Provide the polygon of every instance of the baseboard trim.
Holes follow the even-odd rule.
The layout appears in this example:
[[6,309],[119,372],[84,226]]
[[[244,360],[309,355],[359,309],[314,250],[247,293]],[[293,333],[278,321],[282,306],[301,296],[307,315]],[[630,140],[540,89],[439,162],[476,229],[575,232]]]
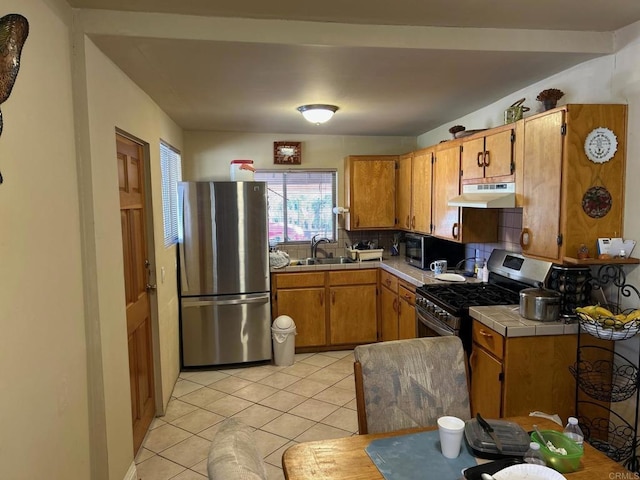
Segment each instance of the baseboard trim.
[[132,462],[123,480],[137,480],[137,472],[135,464],[135,462]]

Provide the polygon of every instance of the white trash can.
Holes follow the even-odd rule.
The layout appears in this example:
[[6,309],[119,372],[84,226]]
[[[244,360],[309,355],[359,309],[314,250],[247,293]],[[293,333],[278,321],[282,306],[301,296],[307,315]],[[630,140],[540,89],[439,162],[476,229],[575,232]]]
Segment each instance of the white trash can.
[[292,318],[286,315],[281,315],[276,318],[272,325],[272,334],[275,365],[280,366],[294,365],[296,327]]

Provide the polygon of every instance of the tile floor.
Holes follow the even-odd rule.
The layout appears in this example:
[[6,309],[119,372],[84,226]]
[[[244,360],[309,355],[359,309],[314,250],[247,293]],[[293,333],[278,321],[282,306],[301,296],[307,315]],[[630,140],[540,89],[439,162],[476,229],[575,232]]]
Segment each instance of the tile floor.
[[252,366],[243,368],[189,372],[182,372],[176,384],[165,415],[154,420],[135,461],[139,480],[207,480],[207,459],[210,443],[221,421],[229,417],[236,417],[256,429],[254,433],[257,445],[264,457],[270,480],[280,480],[284,478],[281,466],[281,459],[283,451],[294,443],[348,436],[357,433],[357,422],[352,351],[337,351],[311,354],[296,354],[294,365],[286,367],[271,365]]

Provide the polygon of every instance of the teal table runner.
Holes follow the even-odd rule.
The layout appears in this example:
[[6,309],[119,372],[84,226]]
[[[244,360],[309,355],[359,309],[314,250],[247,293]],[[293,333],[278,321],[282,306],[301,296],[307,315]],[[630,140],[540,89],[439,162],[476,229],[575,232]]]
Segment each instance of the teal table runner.
[[382,474],[386,480],[414,480],[423,479],[446,480],[456,480],[461,478],[463,469],[477,465],[477,462],[463,438],[460,455],[454,459],[448,459],[442,456],[438,430],[431,431],[373,440],[365,449],[366,452]]

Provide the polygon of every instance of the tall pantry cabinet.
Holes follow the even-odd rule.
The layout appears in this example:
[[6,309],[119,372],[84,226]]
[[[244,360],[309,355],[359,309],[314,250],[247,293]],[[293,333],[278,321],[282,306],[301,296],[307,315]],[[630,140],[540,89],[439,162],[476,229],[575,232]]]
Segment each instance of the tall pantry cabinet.
[[560,263],[576,257],[582,243],[588,248],[592,257],[596,256],[597,238],[602,237],[622,237],[627,113],[627,105],[601,104],[585,105],[569,104],[525,119],[524,169],[523,176],[523,226],[520,238],[520,244],[525,255]]

